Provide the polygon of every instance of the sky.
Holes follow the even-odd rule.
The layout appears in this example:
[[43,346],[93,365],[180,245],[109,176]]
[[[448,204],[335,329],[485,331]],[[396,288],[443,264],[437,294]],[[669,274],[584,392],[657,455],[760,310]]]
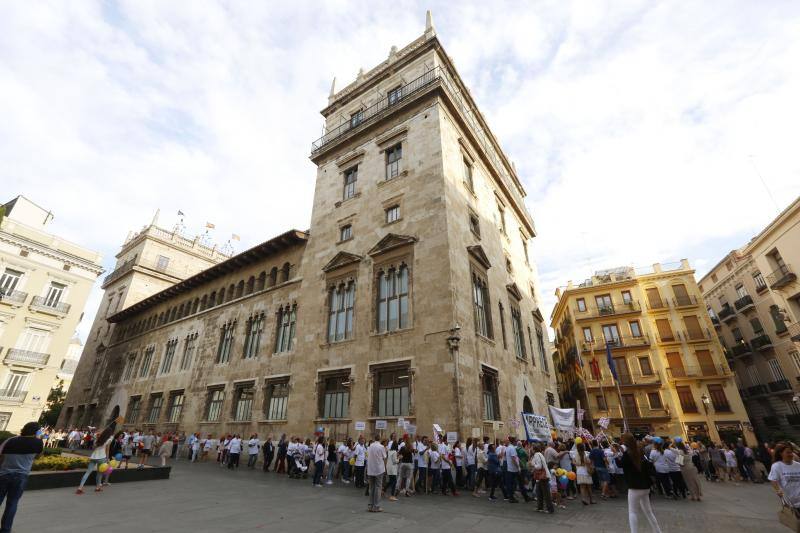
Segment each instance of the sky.
[[[432,9],[437,34],[521,178],[538,232],[530,248],[539,270],[544,316],[549,317],[556,287],[587,278],[596,269],[689,259],[701,276],[730,250],[741,246],[800,194],[800,160],[797,141],[800,113],[800,3],[793,1],[658,2],[654,1],[407,2],[399,1],[104,1],[2,2],[0,17],[0,200],[23,194],[56,214],[51,231],[103,254],[103,266],[110,272],[125,235],[146,225],[160,208],[160,225],[171,228],[182,210],[189,234],[203,233],[206,221],[216,225],[211,237],[221,245],[238,233],[237,252],[291,228],[308,229],[315,176],[309,157],[311,142],[322,134],[322,115],[333,76],[341,87],[386,58],[392,45],[402,47],[423,33],[426,9]],[[78,332],[85,339],[102,296],[97,282]]]

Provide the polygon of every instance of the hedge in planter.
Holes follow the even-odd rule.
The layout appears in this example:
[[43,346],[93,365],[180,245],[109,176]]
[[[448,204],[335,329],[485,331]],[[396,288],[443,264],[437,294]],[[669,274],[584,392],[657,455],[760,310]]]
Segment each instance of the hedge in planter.
[[83,457],[46,456],[41,456],[35,460],[32,467],[32,471],[59,471],[80,469],[84,469],[88,466],[89,460]]

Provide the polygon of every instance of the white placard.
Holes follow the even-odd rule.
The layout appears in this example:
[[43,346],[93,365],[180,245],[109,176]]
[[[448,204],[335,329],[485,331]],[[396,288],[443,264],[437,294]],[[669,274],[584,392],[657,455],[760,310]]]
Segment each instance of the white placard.
[[409,424],[407,420],[406,422],[406,430],[409,435],[416,435],[417,427],[414,425]]
[[447,443],[450,444],[456,443],[458,439],[458,435],[457,432],[447,432]]
[[397,422],[397,426],[403,428],[401,427],[405,427],[405,422],[404,418],[400,417]]
[[407,430],[409,430],[407,429],[413,425],[408,421],[409,420],[404,420],[403,423],[403,428]]
[[358,431],[364,431],[366,428],[366,422],[361,421],[357,421],[356,423],[355,421],[355,430]]
[[557,408],[553,406],[549,406],[551,416],[555,427],[561,430],[569,430],[575,427],[575,408]]
[[523,422],[528,440],[536,439],[542,441],[546,441],[550,440],[550,426],[547,417],[530,413],[523,413]]
[[433,426],[434,431],[440,433],[443,431],[441,427],[438,424],[434,423]]
[[473,438],[480,438],[481,436],[481,428],[474,427],[471,431],[471,434]]
[[493,429],[494,431],[498,431],[500,428],[500,422],[498,421],[493,421]]
[[375,423],[375,429],[380,430],[388,429],[387,428],[388,425],[386,420],[376,420]]

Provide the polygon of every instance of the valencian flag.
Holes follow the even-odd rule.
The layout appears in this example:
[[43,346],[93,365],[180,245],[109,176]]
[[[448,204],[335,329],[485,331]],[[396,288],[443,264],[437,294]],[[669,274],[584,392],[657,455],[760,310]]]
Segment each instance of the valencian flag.
[[591,374],[593,379],[599,381],[601,377],[601,371],[599,365],[599,364],[596,358],[593,358],[591,362],[590,363]]
[[611,346],[611,342],[607,342],[606,347],[607,362],[611,372],[615,380],[618,380],[617,372],[616,370],[615,363],[612,357]]

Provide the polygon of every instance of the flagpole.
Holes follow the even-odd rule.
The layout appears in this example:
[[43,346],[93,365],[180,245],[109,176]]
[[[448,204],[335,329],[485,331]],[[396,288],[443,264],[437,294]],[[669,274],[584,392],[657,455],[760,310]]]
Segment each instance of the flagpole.
[[607,358],[607,362],[611,371],[617,389],[623,423],[623,432],[628,433],[628,423],[622,398],[620,386],[616,371],[615,365],[612,356],[611,341],[606,341]]

